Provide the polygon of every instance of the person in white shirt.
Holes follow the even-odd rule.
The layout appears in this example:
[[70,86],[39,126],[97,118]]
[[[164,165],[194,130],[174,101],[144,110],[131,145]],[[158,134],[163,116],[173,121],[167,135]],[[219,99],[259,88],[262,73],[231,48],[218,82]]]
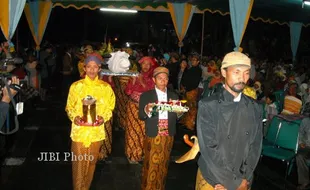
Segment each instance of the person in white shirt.
[[144,121],[145,121],[146,135],[144,146],[144,159],[142,171],[141,190],[147,190],[154,189],[161,190],[165,190],[165,183],[167,175],[170,156],[170,153],[173,145],[174,137],[176,130],[177,113],[173,112],[163,111],[152,113],[153,103],[162,102],[167,102],[171,100],[178,100],[178,95],[171,91],[167,90],[167,88],[169,77],[169,70],[164,67],[157,67],[153,73],[153,79],[155,83],[155,89],[142,93],[139,103],[139,118]]

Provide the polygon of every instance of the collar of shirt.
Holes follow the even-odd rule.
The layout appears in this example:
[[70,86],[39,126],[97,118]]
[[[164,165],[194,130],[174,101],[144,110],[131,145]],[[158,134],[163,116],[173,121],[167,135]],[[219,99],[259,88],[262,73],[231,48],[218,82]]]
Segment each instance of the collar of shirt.
[[[233,98],[233,102],[240,102],[242,93],[239,93],[238,96]],[[225,84],[223,84],[224,89],[227,91],[225,88]],[[233,95],[228,92],[232,97]]]
[[93,80],[92,80],[86,75],[84,80],[86,84],[93,84],[98,82],[99,81],[98,76]]
[[167,87],[165,90],[165,92],[164,92],[160,90],[155,86],[155,90],[158,96],[159,96],[167,95]]
[[[158,100],[158,101],[162,102],[166,102],[168,101],[167,98],[168,100],[167,93],[167,89],[165,90],[166,92],[162,92],[162,91],[155,87],[156,92]],[[168,111],[160,111],[159,113],[159,117],[157,118],[162,119],[168,119]]]
[[233,101],[236,102],[240,102],[241,98],[241,94],[243,93],[239,93],[237,97],[235,97]]

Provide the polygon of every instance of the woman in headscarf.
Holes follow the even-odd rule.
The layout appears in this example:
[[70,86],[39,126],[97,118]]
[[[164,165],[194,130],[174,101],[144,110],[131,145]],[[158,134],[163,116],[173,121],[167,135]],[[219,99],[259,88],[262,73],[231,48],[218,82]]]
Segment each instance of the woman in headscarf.
[[139,62],[141,68],[140,75],[136,77],[130,79],[126,88],[125,93],[129,96],[129,100],[127,104],[127,112],[125,134],[125,154],[127,158],[130,163],[137,163],[138,161],[142,161],[143,153],[143,148],[145,137],[145,126],[143,121],[139,119],[138,115],[140,95],[144,92],[150,90],[154,88],[154,82],[152,78],[153,71],[155,67],[156,63],[154,61],[151,57],[143,57]]
[[259,101],[264,97],[264,94],[262,88],[262,84],[258,81],[257,80],[254,84],[254,88],[256,92],[258,102]]

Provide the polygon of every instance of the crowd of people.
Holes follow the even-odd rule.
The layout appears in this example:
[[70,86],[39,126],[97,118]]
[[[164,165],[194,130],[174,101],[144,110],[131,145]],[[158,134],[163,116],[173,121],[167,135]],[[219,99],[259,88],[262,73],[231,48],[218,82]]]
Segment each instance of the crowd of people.
[[[253,173],[260,156],[263,136],[267,134],[269,124],[273,117],[279,114],[284,115],[297,115],[303,120],[300,127],[300,147],[296,157],[300,189],[307,189],[310,184],[307,160],[310,156],[309,132],[310,120],[310,84],[307,66],[299,63],[292,64],[282,60],[277,61],[262,60],[251,58],[245,54],[237,52],[228,53],[222,58],[211,56],[202,57],[196,53],[180,54],[176,52],[160,50],[155,52],[153,47],[147,51],[124,48],[113,49],[110,43],[97,46],[86,44],[81,48],[72,46],[66,46],[63,54],[57,54],[55,47],[50,44],[45,44],[39,54],[29,53],[24,55],[25,65],[11,64],[6,71],[16,76],[21,80],[27,79],[27,88],[22,91],[24,100],[39,97],[40,101],[45,101],[51,89],[57,85],[57,81],[61,78],[61,96],[66,102],[66,111],[69,118],[72,122],[71,133],[72,144],[71,149],[74,154],[85,154],[92,155],[95,159],[90,162],[84,161],[73,161],[72,168],[74,189],[89,189],[93,176],[97,160],[107,158],[111,152],[112,142],[112,125],[122,128],[125,132],[125,154],[130,164],[143,163],[141,189],[165,189],[165,182],[168,170],[170,155],[177,126],[182,127],[186,130],[197,132],[201,156],[198,163],[199,169],[197,174],[196,189],[205,190],[239,189],[237,190],[250,189],[253,178]],[[101,74],[102,69],[108,69],[108,62],[111,57],[111,53],[119,51],[128,53],[129,71],[137,73],[137,75],[114,76]],[[83,98],[90,95],[96,99],[96,114],[103,118],[96,127],[83,126],[81,122]],[[151,112],[155,102],[168,102],[172,100],[178,101],[185,100],[189,111],[185,113],[162,111],[155,115]],[[5,44],[1,50],[1,57],[7,57],[10,53],[9,45]],[[268,122],[263,128],[263,119]]]

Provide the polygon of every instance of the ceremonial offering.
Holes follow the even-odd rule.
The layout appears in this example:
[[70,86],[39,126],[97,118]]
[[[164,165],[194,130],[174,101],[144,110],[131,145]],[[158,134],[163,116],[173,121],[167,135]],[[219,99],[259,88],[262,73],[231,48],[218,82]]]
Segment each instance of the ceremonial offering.
[[96,99],[93,97],[89,95],[86,96],[86,97],[82,99],[83,109],[82,107],[83,113],[83,115],[81,119],[80,120],[81,126],[99,126],[99,125],[103,119],[102,117],[96,115]]
[[160,102],[158,101],[153,104],[151,110],[150,109],[152,116],[158,115],[157,114],[158,112],[163,111],[173,112],[182,113],[188,112],[189,109],[186,105],[185,107],[186,100],[170,100],[172,101],[164,102]]
[[130,76],[128,77],[134,76],[138,76],[139,74],[139,72],[131,71],[129,71],[118,73],[113,72],[107,69],[103,69],[99,74],[101,76],[105,76],[103,75],[110,76]]

